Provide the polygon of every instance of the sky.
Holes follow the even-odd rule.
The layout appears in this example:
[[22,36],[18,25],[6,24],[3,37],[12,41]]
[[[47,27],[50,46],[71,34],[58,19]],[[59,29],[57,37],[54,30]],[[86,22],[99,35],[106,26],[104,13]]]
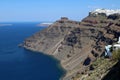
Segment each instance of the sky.
[[57,20],[61,18],[59,17],[67,17],[73,20],[79,21],[86,17],[90,11],[94,10],[98,8],[111,9],[120,9],[120,0],[0,0],[0,22],[35,22],[46,21],[50,21],[52,22]]

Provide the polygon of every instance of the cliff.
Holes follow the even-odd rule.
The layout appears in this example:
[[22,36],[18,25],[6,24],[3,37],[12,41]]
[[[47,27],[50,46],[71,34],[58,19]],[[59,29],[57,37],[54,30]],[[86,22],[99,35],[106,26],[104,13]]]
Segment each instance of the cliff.
[[111,69],[106,76],[103,76],[105,77],[101,80],[119,80],[120,70],[120,61],[118,61],[118,63],[111,68]]
[[[76,21],[69,20],[68,18],[64,17],[63,17],[55,22],[47,28],[37,33],[30,37],[25,40],[23,46],[28,49],[35,51],[42,52],[49,55],[52,55],[59,60],[60,60],[62,66],[67,72],[67,73],[63,79],[64,80],[71,80],[75,78],[77,74],[84,74],[86,70],[91,64],[93,62],[97,59],[97,58],[102,56],[104,52],[104,49],[105,45],[111,44],[115,42],[117,42],[117,40],[120,35],[120,14],[114,14],[106,15],[106,13],[100,13],[99,10],[97,14],[94,12],[90,12],[89,15],[80,22]],[[81,79],[80,77],[79,79]]]

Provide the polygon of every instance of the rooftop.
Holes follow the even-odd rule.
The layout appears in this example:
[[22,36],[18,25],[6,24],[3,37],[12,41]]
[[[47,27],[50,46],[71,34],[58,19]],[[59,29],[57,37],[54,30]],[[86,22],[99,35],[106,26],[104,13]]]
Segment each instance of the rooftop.
[[120,9],[115,10],[109,9],[97,9],[93,11],[90,12],[93,14],[105,13],[107,16],[114,14],[120,14]]

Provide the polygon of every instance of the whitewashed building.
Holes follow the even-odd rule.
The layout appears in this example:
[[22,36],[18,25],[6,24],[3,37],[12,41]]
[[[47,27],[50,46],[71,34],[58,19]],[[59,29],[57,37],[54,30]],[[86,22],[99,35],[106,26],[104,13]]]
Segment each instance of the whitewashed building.
[[120,36],[117,43],[118,44],[110,45],[105,46],[105,56],[112,56],[112,54],[111,49],[115,50],[120,49]]

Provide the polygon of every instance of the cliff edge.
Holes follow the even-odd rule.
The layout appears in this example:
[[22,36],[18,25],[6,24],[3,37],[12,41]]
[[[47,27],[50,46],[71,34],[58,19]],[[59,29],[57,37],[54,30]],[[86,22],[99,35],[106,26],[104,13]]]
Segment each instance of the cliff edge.
[[[117,40],[120,35],[120,14],[116,12],[117,13],[112,13],[108,15],[106,11],[101,11],[101,13],[99,10],[91,12],[90,11],[89,15],[80,22],[76,21],[69,20],[68,18],[64,17],[63,17],[52,24],[47,28],[39,32],[28,38],[24,41],[23,47],[24,47],[30,50],[41,52],[48,55],[52,55],[59,60],[60,60],[62,66],[67,72],[63,80],[73,80],[76,75],[79,74],[84,74],[86,70],[92,62],[94,62],[97,58],[102,56],[104,52],[105,45],[111,44],[115,42],[117,42]],[[81,79],[80,77],[78,80]]]

